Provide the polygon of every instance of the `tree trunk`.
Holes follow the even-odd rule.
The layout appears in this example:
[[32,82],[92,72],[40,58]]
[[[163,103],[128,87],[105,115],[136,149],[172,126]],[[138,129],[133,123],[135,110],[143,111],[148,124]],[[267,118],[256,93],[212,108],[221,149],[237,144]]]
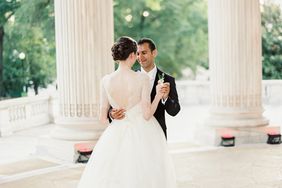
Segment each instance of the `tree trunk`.
[[3,50],[4,34],[4,26],[0,26],[0,98],[3,97],[4,97],[4,92],[3,77]]
[[35,95],[38,95],[39,83],[38,85],[35,81],[34,84],[34,89]]

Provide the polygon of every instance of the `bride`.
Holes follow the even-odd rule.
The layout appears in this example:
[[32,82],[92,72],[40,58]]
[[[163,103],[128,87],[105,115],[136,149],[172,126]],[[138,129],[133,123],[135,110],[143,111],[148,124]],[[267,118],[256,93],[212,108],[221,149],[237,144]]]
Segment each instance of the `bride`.
[[119,66],[117,70],[110,74],[103,77],[101,85],[101,94],[100,121],[104,124],[109,124],[108,113],[110,107],[126,109],[125,119],[119,120],[113,120],[104,132],[96,145],[79,182],[78,188],[176,188],[176,183],[174,169],[171,159],[168,153],[166,139],[160,126],[153,115],[163,95],[161,84],[156,85],[157,92],[152,104],[150,97],[150,83],[149,78],[145,73],[131,71],[131,68],[136,60],[137,43],[129,37],[121,37],[112,47],[112,55],[114,60],[118,62]]

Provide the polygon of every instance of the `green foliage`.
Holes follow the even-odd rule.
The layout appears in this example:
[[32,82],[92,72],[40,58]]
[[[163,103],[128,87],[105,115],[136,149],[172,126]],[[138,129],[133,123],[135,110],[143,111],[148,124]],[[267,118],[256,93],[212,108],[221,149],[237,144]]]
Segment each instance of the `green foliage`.
[[263,62],[263,78],[266,79],[282,79],[282,16],[281,7],[272,3],[268,3],[263,6],[262,19],[262,40]]
[[16,9],[20,7],[20,1],[18,0],[11,0],[9,1],[5,0],[1,0],[0,3],[0,26],[4,26],[4,25],[10,17],[14,14]]
[[[184,0],[174,0],[170,1],[160,0],[142,0],[138,1],[128,0],[114,0],[115,38],[125,35],[131,36],[137,40],[143,37],[148,37],[153,39],[157,45],[159,53],[157,60],[156,59],[158,66],[162,69],[178,78],[181,77],[181,70],[187,66],[195,70],[197,65],[208,67],[208,43],[207,34],[208,30],[207,25],[207,0]],[[143,15],[144,11],[149,11],[149,16],[145,17]],[[130,15],[133,18],[130,20]],[[129,21],[126,21],[126,17]]]
[[[55,44],[54,21],[54,12],[53,1],[47,0],[22,0],[22,6],[15,14],[15,21],[6,25],[5,47],[4,60],[5,58],[4,71],[4,83],[6,94],[11,97],[16,97],[21,96],[25,88],[33,88],[36,94],[38,92],[38,87],[45,87],[50,83],[54,81],[56,69],[55,66]],[[20,59],[19,54],[24,52],[25,56],[25,59]]]
[[[114,16],[115,38],[125,35],[131,36],[137,40],[143,37],[151,37],[156,43],[158,48],[159,54],[156,61],[159,67],[169,73],[178,78],[182,77],[182,70],[188,66],[195,71],[197,64],[208,68],[208,41],[207,8],[207,0],[141,0],[137,1],[131,0],[114,0]],[[1,78],[3,78],[5,91],[7,97],[18,97],[29,88],[33,88],[37,92],[39,87],[45,87],[55,79],[55,46],[54,13],[54,0],[2,0],[0,3],[0,29],[5,30],[5,35],[0,33],[0,95],[3,88]],[[282,19],[280,7],[273,4],[265,4],[262,16],[262,21],[263,75],[265,79],[282,79]],[[3,56],[4,72],[3,77],[1,75],[1,36],[4,36],[4,51]],[[19,56],[22,52],[26,56],[20,60]],[[134,67],[138,67],[137,63]]]
[[17,8],[18,9],[20,6],[20,1],[18,0],[2,0],[0,3],[0,99],[4,96],[5,96],[3,76],[4,69],[3,66],[4,63],[3,58],[4,45],[3,47],[4,40],[4,37],[5,33],[4,26],[9,19],[13,16]]

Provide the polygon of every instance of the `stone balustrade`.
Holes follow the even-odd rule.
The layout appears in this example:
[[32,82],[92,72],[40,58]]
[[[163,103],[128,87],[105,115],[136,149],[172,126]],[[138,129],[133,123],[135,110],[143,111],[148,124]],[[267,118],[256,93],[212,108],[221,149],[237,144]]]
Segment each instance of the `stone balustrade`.
[[[37,126],[48,124],[54,122],[54,118],[58,116],[59,111],[57,99],[58,101],[58,97],[56,96],[40,95],[42,96],[26,97],[6,100],[0,101],[0,137],[13,134],[13,132]],[[180,102],[184,108],[194,105],[207,105],[211,102],[209,81],[176,81]],[[263,105],[282,105],[282,80],[264,80],[262,88],[263,100]]]
[[[209,82],[207,81],[177,81],[176,83],[179,96],[179,99],[182,105],[206,105],[211,103],[210,88]],[[282,105],[282,95],[281,97],[282,89],[282,80],[263,80],[262,85],[262,100],[264,105]]]
[[55,105],[56,97],[54,98],[50,96],[46,95],[41,95],[37,96],[31,97],[26,97],[4,100],[0,102],[0,136],[4,136],[13,134],[13,132],[21,130],[30,128],[35,126],[44,125],[53,122],[54,114],[56,114],[56,110]]

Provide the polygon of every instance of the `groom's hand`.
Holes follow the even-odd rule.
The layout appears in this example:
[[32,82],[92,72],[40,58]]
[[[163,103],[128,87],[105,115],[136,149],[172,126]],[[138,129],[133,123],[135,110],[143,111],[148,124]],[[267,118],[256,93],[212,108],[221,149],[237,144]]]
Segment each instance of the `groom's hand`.
[[125,109],[112,109],[110,112],[110,117],[113,119],[120,120],[124,118],[125,116]]

